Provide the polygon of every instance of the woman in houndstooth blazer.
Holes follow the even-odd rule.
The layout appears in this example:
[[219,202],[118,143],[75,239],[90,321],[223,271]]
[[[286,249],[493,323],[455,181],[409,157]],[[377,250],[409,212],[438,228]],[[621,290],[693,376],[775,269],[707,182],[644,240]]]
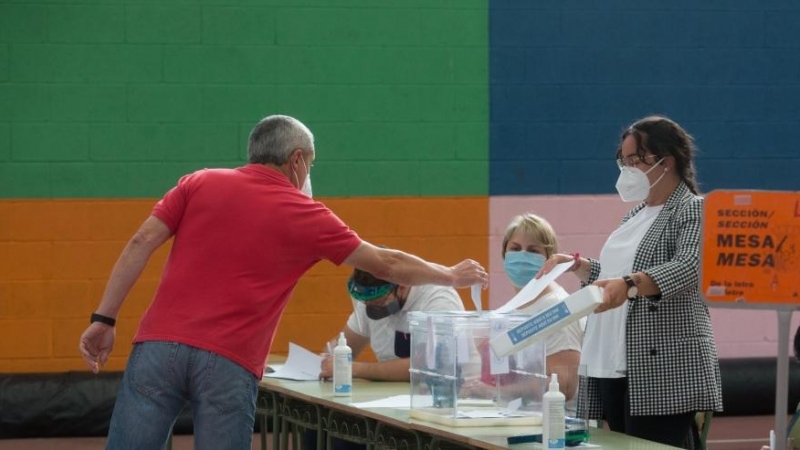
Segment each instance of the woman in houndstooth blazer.
[[603,302],[588,319],[580,363],[587,365],[588,377],[579,407],[594,419],[606,419],[612,430],[679,447],[690,445],[691,428],[696,411],[722,410],[720,372],[709,312],[699,293],[699,246],[704,200],[698,195],[693,158],[695,149],[692,137],[673,121],[665,117],[651,116],[637,121],[623,132],[617,158],[620,171],[617,189],[623,201],[638,202],[607,240],[598,259],[582,258],[564,254],[553,255],[542,270],[545,274],[556,264],[574,260],[574,272],[584,284],[593,283],[604,288]]

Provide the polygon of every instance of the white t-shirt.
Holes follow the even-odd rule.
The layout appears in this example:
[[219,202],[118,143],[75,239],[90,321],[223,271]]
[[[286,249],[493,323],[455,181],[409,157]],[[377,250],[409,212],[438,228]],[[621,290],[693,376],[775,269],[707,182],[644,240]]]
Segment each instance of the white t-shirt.
[[464,311],[463,303],[456,290],[450,287],[431,285],[411,286],[406,302],[401,310],[394,314],[379,320],[372,320],[367,317],[365,303],[353,299],[354,311],[348,319],[347,326],[356,333],[362,336],[370,338],[370,345],[379,362],[398,359],[395,353],[395,338],[402,338],[410,340],[407,313],[411,311]]
[[[627,375],[626,339],[626,329],[628,301],[618,307],[601,313],[589,314],[581,358],[581,364],[586,366],[588,376],[596,378],[621,378]],[[615,278],[630,274],[638,246],[663,207],[664,206],[645,207],[615,230],[608,238],[600,254],[601,271],[597,279]]]
[[[570,350],[581,351],[584,331],[587,319],[583,318],[578,321],[572,323],[558,331],[551,334],[545,338],[547,357],[561,351]],[[540,297],[533,303],[528,306],[517,308],[518,311],[528,314],[534,314],[542,311],[558,303],[569,295],[560,285],[558,288]]]

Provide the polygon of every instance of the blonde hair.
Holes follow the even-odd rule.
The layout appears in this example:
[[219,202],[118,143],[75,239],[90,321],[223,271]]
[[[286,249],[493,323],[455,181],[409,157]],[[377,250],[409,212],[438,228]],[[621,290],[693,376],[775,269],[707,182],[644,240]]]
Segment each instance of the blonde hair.
[[517,216],[512,219],[506,230],[502,244],[502,257],[505,258],[507,244],[510,240],[513,234],[519,231],[536,242],[545,249],[547,253],[547,257],[558,252],[558,244],[555,232],[550,224],[543,218],[531,213],[527,213]]

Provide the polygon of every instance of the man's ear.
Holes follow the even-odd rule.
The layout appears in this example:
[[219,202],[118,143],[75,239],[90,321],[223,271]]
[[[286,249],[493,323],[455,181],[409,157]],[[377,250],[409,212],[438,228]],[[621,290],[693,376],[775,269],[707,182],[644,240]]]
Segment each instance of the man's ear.
[[290,154],[289,160],[292,165],[296,165],[298,166],[302,165],[301,161],[303,158],[303,150],[298,148],[298,149],[293,150]]

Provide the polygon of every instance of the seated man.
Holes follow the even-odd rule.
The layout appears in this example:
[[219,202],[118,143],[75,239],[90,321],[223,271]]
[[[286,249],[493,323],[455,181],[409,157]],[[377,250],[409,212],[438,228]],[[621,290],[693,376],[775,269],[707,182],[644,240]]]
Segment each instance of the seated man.
[[[400,286],[378,278],[367,272],[356,269],[346,284],[355,308],[343,329],[348,345],[353,351],[352,377],[378,381],[410,381],[410,338],[407,314],[411,311],[464,311],[463,303],[455,289],[436,285]],[[333,375],[333,358],[329,353],[321,364],[320,379],[330,379]],[[333,450],[360,450],[366,447],[339,439],[333,439]],[[315,431],[306,431],[303,435],[303,450],[317,449]],[[355,360],[369,343],[378,362],[364,362]],[[338,333],[325,350],[336,347],[338,339]]]
[[[354,304],[354,310],[343,329],[348,343],[353,353],[352,377],[380,381],[409,381],[410,355],[410,339],[407,313],[411,311],[463,311],[464,307],[458,294],[453,288],[433,285],[411,286],[399,286],[375,277],[369,273],[356,269],[348,280],[347,287]],[[333,358],[329,355],[323,360],[320,377],[324,379],[332,377],[333,369]],[[368,362],[354,361],[366,347],[368,343],[371,347],[378,362]],[[334,338],[330,343],[331,348],[335,347],[338,339]]]

